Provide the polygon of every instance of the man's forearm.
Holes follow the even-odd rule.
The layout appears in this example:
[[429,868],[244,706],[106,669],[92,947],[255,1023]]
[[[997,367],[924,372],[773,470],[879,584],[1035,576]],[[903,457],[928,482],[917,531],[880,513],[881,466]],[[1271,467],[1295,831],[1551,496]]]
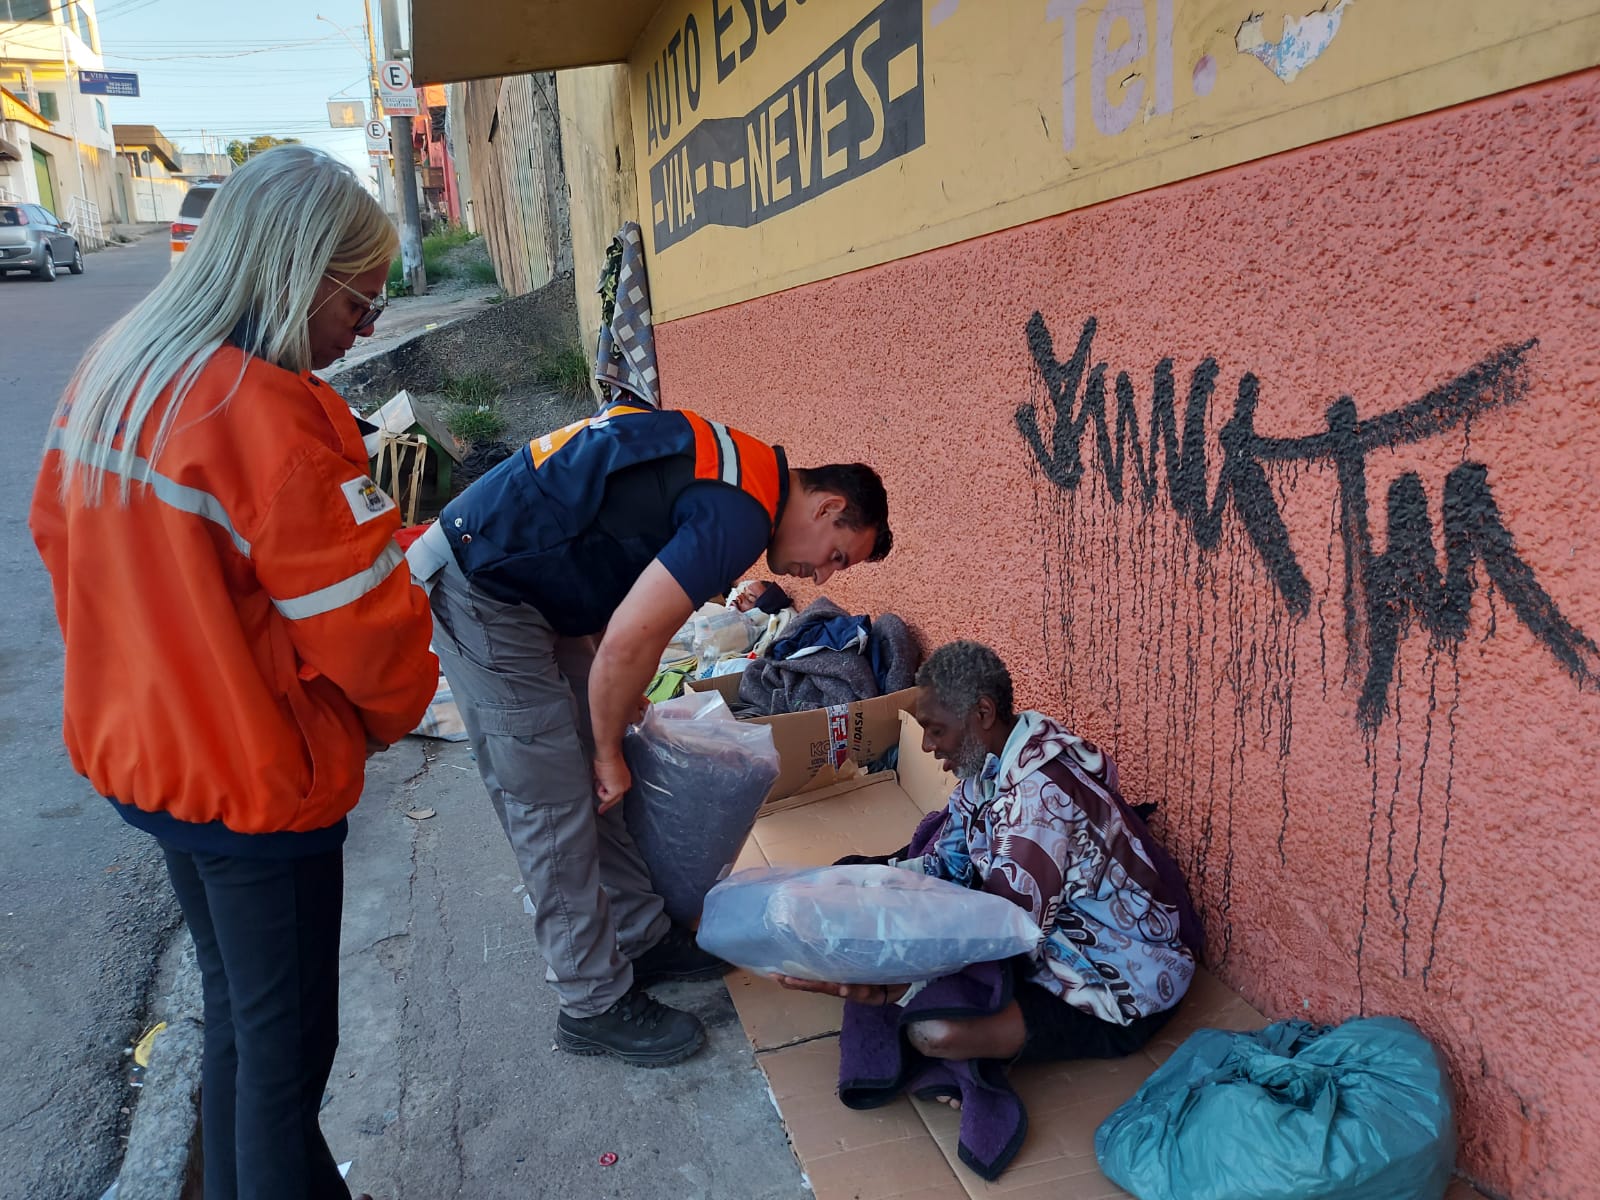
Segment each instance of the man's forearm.
[[622,738],[629,724],[636,720],[639,700],[655,674],[659,661],[659,650],[652,658],[647,651],[611,645],[602,640],[589,674],[589,705],[597,759],[620,758]]

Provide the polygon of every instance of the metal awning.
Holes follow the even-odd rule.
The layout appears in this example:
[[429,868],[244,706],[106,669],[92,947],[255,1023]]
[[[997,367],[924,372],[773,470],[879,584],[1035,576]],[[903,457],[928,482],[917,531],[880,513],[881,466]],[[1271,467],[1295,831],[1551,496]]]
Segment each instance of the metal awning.
[[458,0],[412,0],[413,75],[417,83],[443,83],[626,61],[648,22],[660,7],[663,0],[484,0],[467,8]]
[[23,152],[16,144],[0,136],[0,160],[23,161]]

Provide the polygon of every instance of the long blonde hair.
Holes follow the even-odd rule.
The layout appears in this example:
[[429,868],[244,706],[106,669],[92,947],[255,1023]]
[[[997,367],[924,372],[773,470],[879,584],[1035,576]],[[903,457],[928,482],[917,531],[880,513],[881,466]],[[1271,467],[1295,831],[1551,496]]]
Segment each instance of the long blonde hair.
[[144,424],[164,391],[172,389],[148,456],[153,464],[170,434],[185,395],[214,353],[232,336],[245,353],[299,374],[311,368],[307,323],[318,284],[326,273],[350,277],[392,261],[399,247],[394,226],[351,169],[324,152],[302,145],[279,146],[249,160],[223,183],[190,245],[160,285],[93,344],[71,379],[58,411],[50,445],[62,449],[61,480],[63,500],[74,478],[81,480],[85,504],[98,502],[107,470],[121,478],[120,497],[126,502],[130,482],[147,470],[136,454]]

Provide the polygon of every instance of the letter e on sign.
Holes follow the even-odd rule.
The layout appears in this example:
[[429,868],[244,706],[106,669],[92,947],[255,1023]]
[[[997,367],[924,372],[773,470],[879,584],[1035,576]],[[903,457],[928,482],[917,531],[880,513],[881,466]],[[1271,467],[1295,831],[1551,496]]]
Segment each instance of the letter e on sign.
[[389,59],[382,64],[379,72],[380,90],[380,101],[385,114],[391,116],[414,117],[420,115],[417,97],[410,71],[404,62]]

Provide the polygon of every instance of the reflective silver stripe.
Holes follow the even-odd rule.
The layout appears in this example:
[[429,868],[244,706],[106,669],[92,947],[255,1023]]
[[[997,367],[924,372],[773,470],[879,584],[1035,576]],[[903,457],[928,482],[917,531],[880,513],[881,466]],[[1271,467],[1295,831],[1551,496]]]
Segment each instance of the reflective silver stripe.
[[721,451],[722,463],[722,482],[739,486],[739,464],[738,453],[726,426],[714,421],[707,421],[716,436]]
[[372,565],[364,570],[341,581],[305,595],[284,600],[273,600],[274,605],[281,614],[290,620],[299,620],[323,614],[353,602],[382,584],[394,570],[406,561],[397,544],[390,542]]
[[[251,556],[251,545],[235,529],[223,504],[212,494],[179,483],[153,470],[148,462],[135,455],[126,471],[116,463],[108,463],[104,468],[107,474],[127,478],[131,481],[148,485],[159,500],[179,510],[206,519],[221,526],[241,553],[247,557]],[[62,431],[59,426],[52,428],[47,441],[47,449],[53,449],[83,465],[92,465],[83,454],[68,455],[62,443]]]

